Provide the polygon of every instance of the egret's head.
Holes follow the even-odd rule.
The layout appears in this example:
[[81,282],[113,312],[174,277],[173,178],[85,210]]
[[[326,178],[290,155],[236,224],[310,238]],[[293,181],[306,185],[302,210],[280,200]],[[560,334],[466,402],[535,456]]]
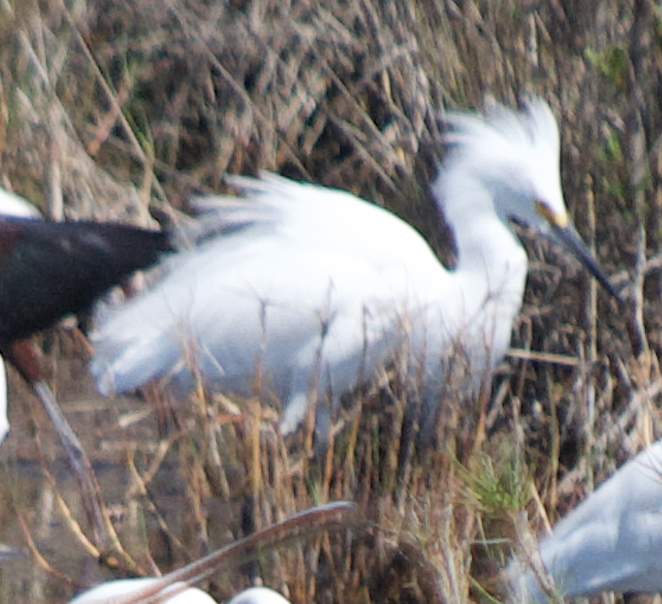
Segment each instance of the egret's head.
[[450,146],[449,154],[442,168],[438,184],[442,208],[452,227],[458,228],[464,221],[473,220],[477,214],[495,211],[504,223],[512,219],[551,233],[569,249],[579,260],[613,295],[618,296],[577,234],[569,218],[562,192],[560,173],[560,141],[557,123],[549,106],[542,99],[528,98],[521,111],[515,111],[494,102],[484,114],[470,113],[448,113],[447,120],[449,128],[446,139]]
[[[515,111],[493,102],[484,114],[460,112],[452,112],[447,115],[448,130],[444,138],[449,144],[450,152],[442,167],[440,179],[446,186],[441,201],[445,213],[456,213],[482,211],[476,204],[489,203],[503,220],[515,219],[545,230],[550,219],[558,223],[568,220],[562,192],[559,167],[560,151],[558,127],[549,106],[541,99],[528,99],[522,111]],[[475,194],[481,189],[486,195]]]

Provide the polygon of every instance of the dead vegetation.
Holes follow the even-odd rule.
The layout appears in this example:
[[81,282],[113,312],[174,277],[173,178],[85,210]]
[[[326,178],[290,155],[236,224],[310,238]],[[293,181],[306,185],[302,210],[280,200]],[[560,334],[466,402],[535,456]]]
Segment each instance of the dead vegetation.
[[[116,489],[99,478],[119,535],[143,572],[153,572],[157,562],[165,570],[315,502],[347,498],[356,501],[375,529],[295,547],[260,563],[264,583],[287,590],[295,602],[481,602],[504,597],[498,574],[510,553],[526,551],[526,530],[543,531],[625,460],[662,432],[660,412],[661,240],[660,14],[653,2],[607,0],[540,2],[323,0],[232,0],[228,2],[129,0],[1,1],[0,6],[0,183],[33,201],[54,218],[94,217],[148,223],[150,208],[182,207],[189,193],[219,191],[225,172],[252,173],[264,168],[352,191],[392,209],[416,226],[445,258],[453,256],[437,228],[439,218],[426,189],[441,153],[439,136],[444,107],[481,106],[485,92],[510,103],[527,91],[547,98],[561,123],[565,197],[580,231],[621,284],[631,284],[635,312],[627,321],[580,271],[554,248],[525,237],[532,263],[526,302],[512,342],[519,351],[495,380],[485,415],[475,406],[446,400],[437,449],[421,454],[399,451],[405,399],[396,379],[356,394],[341,417],[345,424],[327,455],[314,455],[306,434],[284,443],[257,404],[200,393],[176,409],[181,429],[160,442],[151,419],[133,424],[122,400],[111,410],[90,393],[78,351],[53,352],[54,385],[71,406],[92,458],[120,465],[132,481]],[[5,579],[5,601],[57,601],[71,590],[61,579],[49,577],[27,590],[24,578]],[[34,499],[10,480],[3,498],[7,509],[35,522]],[[15,409],[13,434],[4,449],[14,461],[34,456],[35,434],[27,429],[18,441]],[[248,581],[237,573],[219,576],[211,590],[225,598]],[[52,561],[78,580],[87,580],[65,557]],[[11,404],[28,395],[15,384]],[[75,493],[64,496],[76,517]]]

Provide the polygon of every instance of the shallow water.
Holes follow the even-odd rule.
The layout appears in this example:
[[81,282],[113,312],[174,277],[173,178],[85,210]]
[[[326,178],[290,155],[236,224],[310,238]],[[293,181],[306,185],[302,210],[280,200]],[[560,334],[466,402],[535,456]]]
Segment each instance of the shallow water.
[[[154,416],[145,403],[131,398],[106,400],[96,394],[82,360],[75,358],[57,363],[57,397],[63,411],[79,436],[93,464],[111,518],[123,545],[151,575],[158,568],[166,572],[233,540],[240,529],[240,504],[232,506],[210,496],[205,499],[202,511],[195,512],[188,484],[176,454],[168,453],[149,485],[149,495],[172,533],[183,545],[175,548],[159,528],[153,514],[147,512],[147,501],[134,487],[132,498],[126,499],[133,482],[128,460],[132,458],[141,476],[147,472],[158,448]],[[56,488],[70,509],[72,517],[84,524],[84,513],[80,505],[78,483],[72,475],[57,438],[39,404],[19,377],[11,372],[9,397],[11,432],[0,448],[0,541],[8,552],[0,557],[0,603],[17,603],[65,602],[82,587],[92,585],[111,576],[81,544],[68,525],[58,506]],[[45,570],[30,552],[19,514],[41,556],[60,576]],[[42,467],[40,445],[43,452],[43,462],[55,481],[55,488],[48,481]],[[135,414],[143,418],[125,428],[119,427]]]

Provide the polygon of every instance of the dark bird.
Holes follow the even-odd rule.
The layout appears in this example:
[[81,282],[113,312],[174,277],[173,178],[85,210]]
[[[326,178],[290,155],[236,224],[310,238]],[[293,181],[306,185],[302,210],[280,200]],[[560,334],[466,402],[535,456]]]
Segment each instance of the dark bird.
[[52,326],[64,316],[89,310],[95,301],[111,288],[136,271],[154,265],[162,253],[172,249],[168,234],[120,224],[87,222],[52,223],[31,219],[8,217],[0,217],[0,351],[7,360],[11,361],[28,381],[39,379],[42,373],[25,358],[23,341],[37,332]]
[[[51,326],[65,316],[90,309],[95,300],[136,271],[153,265],[163,253],[172,249],[169,234],[121,224],[86,222],[58,223],[41,221],[33,207],[16,196],[0,192],[0,354],[13,365],[31,386],[42,404],[60,438],[68,458],[81,484],[84,506],[93,524],[98,545],[106,543],[105,522],[100,510],[96,480],[91,465],[79,440],[61,412],[44,378],[38,350],[30,336]],[[7,396],[4,370],[0,374],[0,411],[5,411],[0,418],[0,443],[9,429],[6,413]]]

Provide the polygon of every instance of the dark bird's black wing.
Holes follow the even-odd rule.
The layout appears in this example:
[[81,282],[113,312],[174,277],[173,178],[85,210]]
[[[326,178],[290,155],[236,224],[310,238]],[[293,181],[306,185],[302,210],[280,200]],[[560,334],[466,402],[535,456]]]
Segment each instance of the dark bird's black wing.
[[135,271],[149,267],[157,261],[162,253],[172,249],[168,234],[119,224],[86,222],[51,223],[28,219],[2,218],[0,222],[0,344],[6,345],[17,339],[26,337],[52,325],[65,315],[87,310],[97,298]]

